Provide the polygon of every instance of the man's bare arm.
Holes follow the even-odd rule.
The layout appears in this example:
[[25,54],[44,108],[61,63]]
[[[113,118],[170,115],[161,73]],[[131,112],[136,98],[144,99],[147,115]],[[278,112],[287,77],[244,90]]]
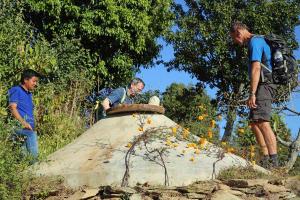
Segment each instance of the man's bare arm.
[[257,62],[252,62],[251,67],[251,77],[250,88],[250,92],[254,94],[256,93],[260,77],[260,75],[261,67],[260,62],[256,61]]
[[9,108],[13,117],[19,121],[25,129],[33,130],[30,124],[23,119],[19,113],[17,109],[17,104],[15,103],[10,103],[9,106]]
[[256,102],[256,98],[255,94],[256,94],[259,81],[260,77],[260,73],[261,67],[260,62],[255,61],[257,62],[252,62],[251,67],[251,74],[250,89],[250,93],[251,93],[247,102],[247,104],[249,107],[250,108],[255,108],[257,107]]

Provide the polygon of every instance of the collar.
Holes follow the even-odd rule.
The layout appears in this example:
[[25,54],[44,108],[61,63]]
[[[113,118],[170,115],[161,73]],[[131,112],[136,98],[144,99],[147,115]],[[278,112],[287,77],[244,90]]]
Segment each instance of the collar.
[[28,91],[23,88],[22,85],[19,85],[20,88],[27,94],[31,94],[31,93],[28,89]]

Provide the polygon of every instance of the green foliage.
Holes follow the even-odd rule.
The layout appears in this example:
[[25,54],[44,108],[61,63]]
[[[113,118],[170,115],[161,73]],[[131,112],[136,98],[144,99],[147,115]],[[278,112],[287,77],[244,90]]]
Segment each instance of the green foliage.
[[137,95],[137,97],[135,99],[135,103],[140,104],[146,104],[148,103],[150,98],[153,96],[161,97],[160,96],[160,91],[158,90],[151,90],[147,91],[142,93],[143,94]]
[[190,132],[202,137],[208,137],[209,132],[211,131],[214,139],[218,141],[219,135],[219,130],[218,126],[211,126],[211,120],[217,121],[216,107],[212,103],[211,105],[210,99],[203,89],[190,86],[186,86],[182,84],[172,83],[166,90],[163,94],[163,106],[165,107],[166,111],[165,115],[171,119],[178,123],[185,128],[189,128]]
[[20,199],[24,185],[26,185],[28,180],[28,174],[24,170],[28,165],[28,160],[21,152],[21,150],[17,144],[11,140],[11,134],[13,131],[14,123],[5,123],[3,117],[0,117],[0,199],[6,200],[15,199]]
[[153,1],[147,0],[142,0],[116,1],[112,0],[96,1],[56,1],[48,0],[44,1],[26,0],[23,8],[23,12],[26,20],[32,24],[51,42],[54,38],[65,36],[70,39],[78,39],[84,48],[91,51],[91,57],[95,60],[94,65],[89,67],[89,71],[94,75],[94,80],[100,77],[101,85],[113,86],[114,87],[124,84],[131,78],[136,70],[142,65],[146,66],[152,63],[152,59],[157,57],[160,47],[156,44],[156,39],[162,35],[171,24],[172,14],[170,10],[171,0],[164,1],[160,0]]

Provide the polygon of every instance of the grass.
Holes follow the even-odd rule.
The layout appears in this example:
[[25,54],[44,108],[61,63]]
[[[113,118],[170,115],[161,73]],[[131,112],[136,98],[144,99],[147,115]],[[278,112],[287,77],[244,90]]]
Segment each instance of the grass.
[[233,167],[222,170],[220,172],[217,177],[217,179],[221,180],[240,179],[265,179],[270,178],[270,175],[264,173],[253,169],[254,168],[250,166],[248,167]]

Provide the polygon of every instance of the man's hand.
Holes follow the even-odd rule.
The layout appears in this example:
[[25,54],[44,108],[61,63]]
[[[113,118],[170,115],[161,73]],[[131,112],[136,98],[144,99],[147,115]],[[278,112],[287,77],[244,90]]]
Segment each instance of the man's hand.
[[110,103],[108,98],[105,98],[102,103],[102,104],[104,111],[106,111],[110,108],[110,104],[108,103]]
[[22,124],[25,129],[32,130],[33,132],[33,129],[29,123],[25,122],[22,123]]
[[22,124],[23,128],[30,130],[34,130],[33,129],[30,124],[23,119],[19,113],[17,109],[17,104],[15,103],[10,103],[9,106],[11,112],[14,118],[16,119]]
[[247,103],[248,107],[251,109],[256,108],[257,107],[256,102],[256,96],[254,95],[252,95],[248,98]]

